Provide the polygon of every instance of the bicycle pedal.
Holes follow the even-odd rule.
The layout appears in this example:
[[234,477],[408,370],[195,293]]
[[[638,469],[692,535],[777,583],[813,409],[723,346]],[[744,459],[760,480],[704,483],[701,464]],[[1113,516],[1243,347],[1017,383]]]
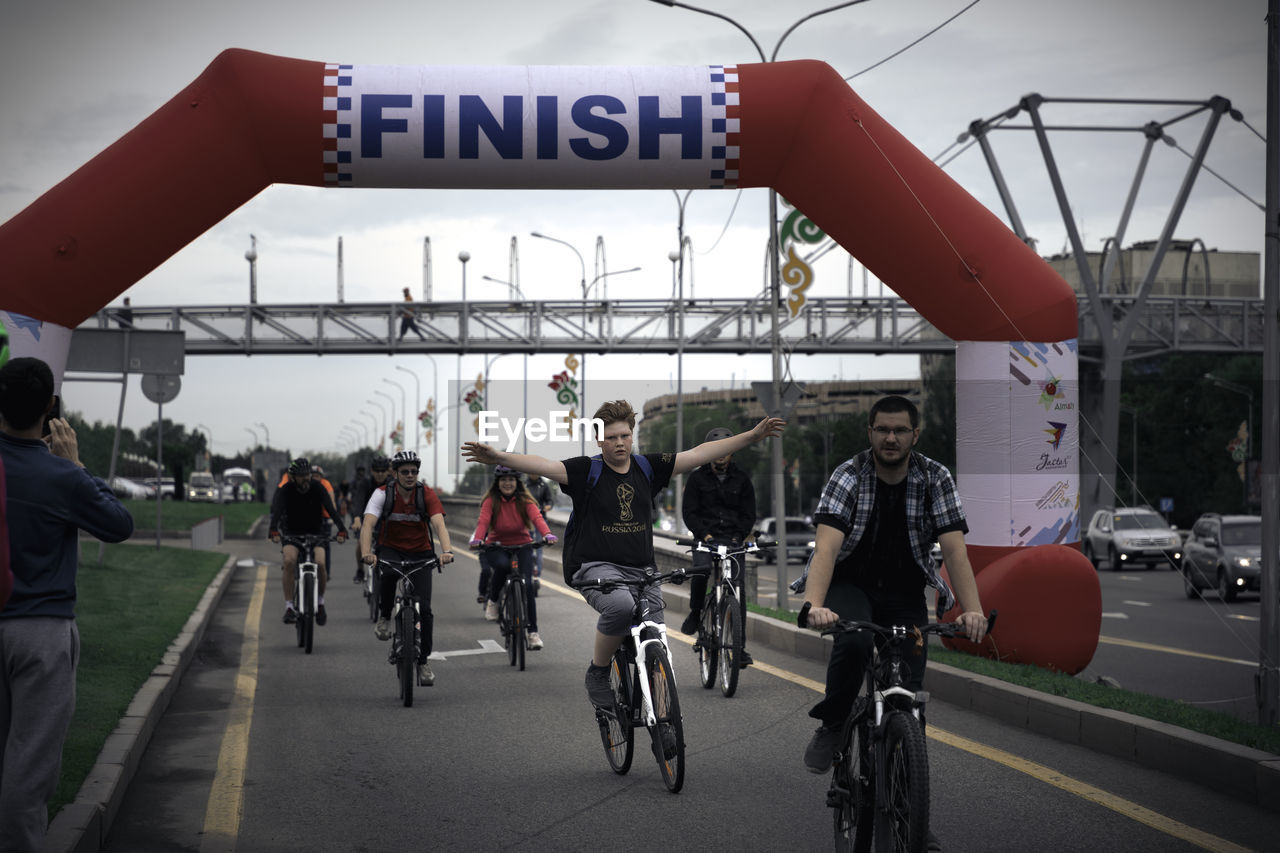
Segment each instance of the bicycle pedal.
[[827,806],[833,808],[840,808],[848,801],[850,792],[846,789],[833,785],[827,793]]

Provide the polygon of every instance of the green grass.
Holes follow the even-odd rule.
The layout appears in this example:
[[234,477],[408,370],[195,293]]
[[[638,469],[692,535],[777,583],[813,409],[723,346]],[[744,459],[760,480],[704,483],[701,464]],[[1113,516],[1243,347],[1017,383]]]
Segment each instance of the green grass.
[[220,554],[185,549],[122,544],[107,546],[103,569],[96,568],[96,548],[87,550],[78,574],[77,620],[81,639],[81,656],[78,667],[76,708],[64,749],[60,782],[50,806],[50,816],[73,799],[96,760],[108,735],[114,730],[135,695],[182,628],[226,558]]
[[[189,532],[194,525],[209,518],[220,515],[224,516],[224,530],[227,534],[246,533],[257,518],[270,513],[268,504],[248,502],[220,504],[165,500],[160,507],[162,531],[173,532]],[[125,500],[121,501],[134,517],[135,527],[140,530],[155,530],[157,508],[154,500]]]
[[[1280,754],[1280,727],[1266,727],[1253,724],[1227,714],[1198,708],[1178,701],[1089,682],[1031,665],[1006,663],[973,656],[933,645],[928,652],[932,661],[1034,690],[1096,706],[1132,714],[1271,753]],[[795,625],[796,611],[765,608],[749,603],[748,609]]]

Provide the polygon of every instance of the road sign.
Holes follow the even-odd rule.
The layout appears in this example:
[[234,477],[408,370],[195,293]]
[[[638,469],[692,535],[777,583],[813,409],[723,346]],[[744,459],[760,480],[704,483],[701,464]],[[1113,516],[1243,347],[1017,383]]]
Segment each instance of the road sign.
[[161,404],[171,402],[178,395],[181,385],[180,376],[149,373],[143,375],[141,384],[144,395],[151,402]]

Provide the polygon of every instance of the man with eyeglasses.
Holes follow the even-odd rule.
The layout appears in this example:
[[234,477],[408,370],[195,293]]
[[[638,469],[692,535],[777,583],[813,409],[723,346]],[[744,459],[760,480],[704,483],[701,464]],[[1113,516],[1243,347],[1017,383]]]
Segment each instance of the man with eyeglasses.
[[[807,572],[801,614],[814,629],[829,627],[840,619],[915,626],[929,622],[923,590],[926,585],[936,588],[939,617],[959,601],[963,611],[959,619],[969,640],[980,643],[987,626],[964,541],[968,526],[950,472],[941,464],[912,450],[919,437],[919,410],[909,400],[895,395],[882,398],[872,406],[867,422],[870,447],[837,467],[825,487],[813,519],[817,527],[815,550]],[[841,728],[861,686],[873,639],[861,631],[837,635],[828,665],[825,696],[809,713],[821,722],[805,753],[805,766],[815,774],[829,770]],[[909,658],[910,689],[921,689],[928,649],[922,646],[919,655]],[[933,541],[939,542],[954,592],[941,577],[929,554]]]
[[[391,463],[395,473],[394,482],[375,489],[366,507],[360,535],[360,544],[364,562],[371,566],[377,562],[373,547],[374,528],[378,525],[378,554],[395,561],[413,561],[436,557],[435,540],[440,543],[439,559],[441,566],[453,561],[450,536],[445,524],[443,506],[434,490],[418,479],[420,459],[414,451],[397,452]],[[418,598],[422,637],[422,645],[418,660],[418,683],[423,686],[433,686],[435,677],[427,661],[432,649],[433,616],[431,607],[432,571],[420,571],[413,576],[414,592]],[[375,634],[379,640],[389,640],[393,633],[390,619],[397,578],[393,572],[384,572],[379,579],[379,619],[375,627]]]

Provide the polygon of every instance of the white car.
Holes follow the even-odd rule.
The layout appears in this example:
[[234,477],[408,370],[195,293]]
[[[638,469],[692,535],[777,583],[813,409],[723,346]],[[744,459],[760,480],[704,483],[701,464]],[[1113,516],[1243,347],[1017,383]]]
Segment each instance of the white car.
[[154,496],[154,489],[145,485],[121,476],[117,475],[111,479],[111,487],[116,496],[123,499],[148,499]]

